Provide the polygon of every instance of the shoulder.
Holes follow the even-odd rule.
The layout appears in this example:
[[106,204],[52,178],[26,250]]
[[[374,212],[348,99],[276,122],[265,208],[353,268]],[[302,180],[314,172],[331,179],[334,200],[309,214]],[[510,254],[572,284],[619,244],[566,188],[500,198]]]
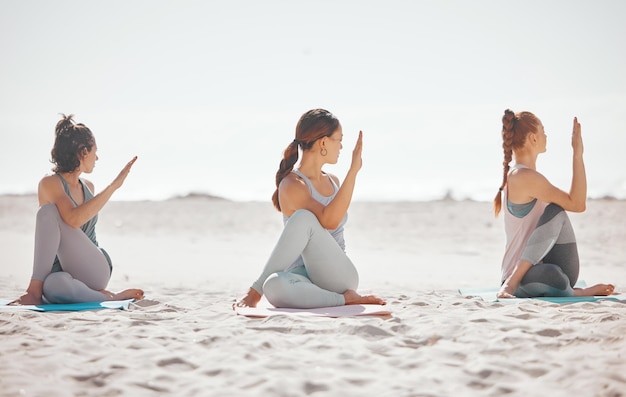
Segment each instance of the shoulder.
[[507,178],[509,182],[519,183],[524,184],[531,183],[529,184],[535,183],[539,181],[545,181],[546,179],[542,174],[535,170],[528,168],[520,168],[518,169],[514,169]]
[[51,203],[55,203],[60,195],[65,194],[63,186],[61,181],[57,175],[54,174],[45,176],[39,181],[38,188],[38,195],[40,204]]
[[45,176],[39,181],[38,188],[39,191],[43,190],[47,190],[51,189],[60,188],[62,189],[62,185],[61,181],[57,175],[55,174],[50,174],[52,175],[47,175]]
[[308,208],[308,203],[310,203],[312,199],[311,191],[305,180],[293,173],[291,173],[282,180],[279,186],[279,201],[280,201],[283,214],[290,216],[292,212],[299,209]]
[[279,185],[279,190],[281,193],[296,192],[309,192],[309,188],[303,178],[294,173],[290,173],[282,179]]
[[508,179],[508,196],[511,201],[515,203],[524,203],[536,198],[542,201],[552,202],[552,193],[555,189],[551,184],[546,177],[536,170],[524,168],[525,169],[518,169],[511,173]]

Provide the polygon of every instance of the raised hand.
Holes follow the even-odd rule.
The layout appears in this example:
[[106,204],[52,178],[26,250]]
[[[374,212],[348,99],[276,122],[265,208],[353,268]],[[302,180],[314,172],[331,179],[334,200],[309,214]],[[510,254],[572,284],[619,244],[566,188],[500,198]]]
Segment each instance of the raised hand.
[[581,126],[576,117],[575,116],[573,122],[572,141],[572,145],[574,152],[574,156],[582,156],[584,149],[582,138],[581,130]]
[[138,156],[134,156],[125,166],[111,184],[111,186],[115,188],[115,189],[119,189],[123,184]]
[[351,170],[357,172],[361,169],[362,165],[362,153],[363,139],[363,135],[362,131],[359,131],[359,135],[353,151],[352,157]]

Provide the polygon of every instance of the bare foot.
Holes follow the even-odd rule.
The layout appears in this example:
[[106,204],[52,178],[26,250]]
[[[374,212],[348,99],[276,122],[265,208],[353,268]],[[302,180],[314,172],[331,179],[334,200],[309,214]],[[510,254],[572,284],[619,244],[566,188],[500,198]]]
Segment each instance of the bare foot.
[[348,290],[344,292],[345,305],[364,304],[375,304],[384,305],[387,303],[382,299],[373,295],[367,295],[363,296],[358,294],[355,290]]
[[23,295],[19,298],[14,301],[9,303],[9,305],[40,305],[43,303],[40,295],[38,298],[36,296],[32,294],[27,292],[27,293]]
[[574,296],[607,296],[613,294],[614,290],[614,285],[610,284],[597,284],[587,288],[574,288]]
[[116,294],[112,294],[108,295],[106,300],[120,300],[133,299],[138,300],[143,299],[144,294],[143,290],[139,289],[128,289],[123,291]]

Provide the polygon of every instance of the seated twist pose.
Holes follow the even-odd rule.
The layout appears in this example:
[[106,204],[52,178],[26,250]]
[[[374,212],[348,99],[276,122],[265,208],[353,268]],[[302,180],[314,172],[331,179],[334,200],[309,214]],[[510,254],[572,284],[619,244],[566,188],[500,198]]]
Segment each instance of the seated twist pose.
[[112,183],[95,196],[93,183],[79,177],[84,173],[91,173],[98,159],[95,139],[89,128],[73,121],[73,116],[63,116],[56,126],[56,137],[51,153],[55,174],[44,177],[38,184],[39,209],[36,218],[33,271],[26,293],[16,300],[14,304],[68,303],[97,302],[108,300],[140,299],[144,296],[141,289],[128,289],[118,293],[112,293],[106,290],[112,271],[112,262],[106,251],[98,246],[95,229],[99,212],[109,200],[114,192],[122,186],[135,161],[136,156],[126,165]]
[[[566,211],[581,212],[586,209],[586,197],[587,191],[581,132],[581,126],[575,117],[573,123],[572,143],[573,151],[573,175],[569,193],[556,188],[537,170],[536,161],[539,154],[545,152],[547,139],[542,122],[531,112],[515,113],[507,108],[502,119],[503,125],[502,132],[504,155],[503,182],[494,200],[495,215],[498,215],[504,204],[504,221],[506,237],[506,246],[501,271],[502,283],[498,298],[553,296],[580,296],[611,295],[615,287],[610,284],[599,284],[586,288],[574,288],[579,276],[579,260],[575,235]],[[513,156],[516,164],[510,166]]]
[[[276,176],[276,190],[272,198],[275,208],[283,214],[284,228],[273,251],[259,276],[243,299],[235,304],[241,307],[255,307],[264,293],[269,302],[276,307],[293,308],[310,308],[336,306],[347,304],[385,304],[383,300],[375,296],[361,296],[356,291],[359,282],[357,270],[345,252],[344,227],[357,176],[362,164],[362,133],[360,132],[352,157],[352,163],[341,186],[338,178],[323,171],[323,165],[337,163],[342,144],[342,128],[337,118],[327,110],[313,109],[303,114],[297,124],[295,138],[286,148]],[[293,168],[299,157],[299,147],[302,151],[302,158],[298,168]]]

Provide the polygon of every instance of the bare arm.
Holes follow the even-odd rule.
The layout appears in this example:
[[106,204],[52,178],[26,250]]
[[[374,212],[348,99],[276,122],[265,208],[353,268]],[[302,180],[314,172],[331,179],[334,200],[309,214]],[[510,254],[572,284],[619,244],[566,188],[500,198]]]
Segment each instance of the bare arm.
[[329,229],[336,229],[346,213],[351,202],[358,172],[360,171],[362,164],[362,132],[360,131],[352,156],[352,162],[349,170],[334,199],[326,207],[314,199],[306,185],[294,177],[286,177],[281,183],[279,187],[279,195],[284,214],[289,215],[299,209],[306,209],[314,213],[324,228]]
[[554,186],[541,174],[533,170],[527,169],[521,169],[511,175],[510,184],[511,193],[523,191],[525,196],[528,196],[528,200],[523,200],[519,202],[530,201],[533,197],[542,201],[557,204],[567,211],[576,212],[582,212],[586,210],[587,187],[586,175],[583,157],[583,145],[581,133],[581,127],[576,117],[574,119],[572,138],[573,156],[573,167],[571,187],[568,193]]
[[[50,203],[55,203],[64,222],[73,227],[77,228],[81,226],[98,213],[110,199],[114,192],[122,186],[137,157],[129,161],[111,184],[98,194],[91,200],[87,201],[76,207],[74,205],[65,192],[59,179],[54,176],[49,176],[45,177],[40,181],[38,189],[39,204],[42,205]],[[89,187],[93,190],[93,185],[89,183]]]
[[500,289],[497,295],[498,298],[515,298],[514,294],[522,280],[525,275],[532,266],[529,262],[524,261],[520,261],[515,267],[511,275],[505,280]]

